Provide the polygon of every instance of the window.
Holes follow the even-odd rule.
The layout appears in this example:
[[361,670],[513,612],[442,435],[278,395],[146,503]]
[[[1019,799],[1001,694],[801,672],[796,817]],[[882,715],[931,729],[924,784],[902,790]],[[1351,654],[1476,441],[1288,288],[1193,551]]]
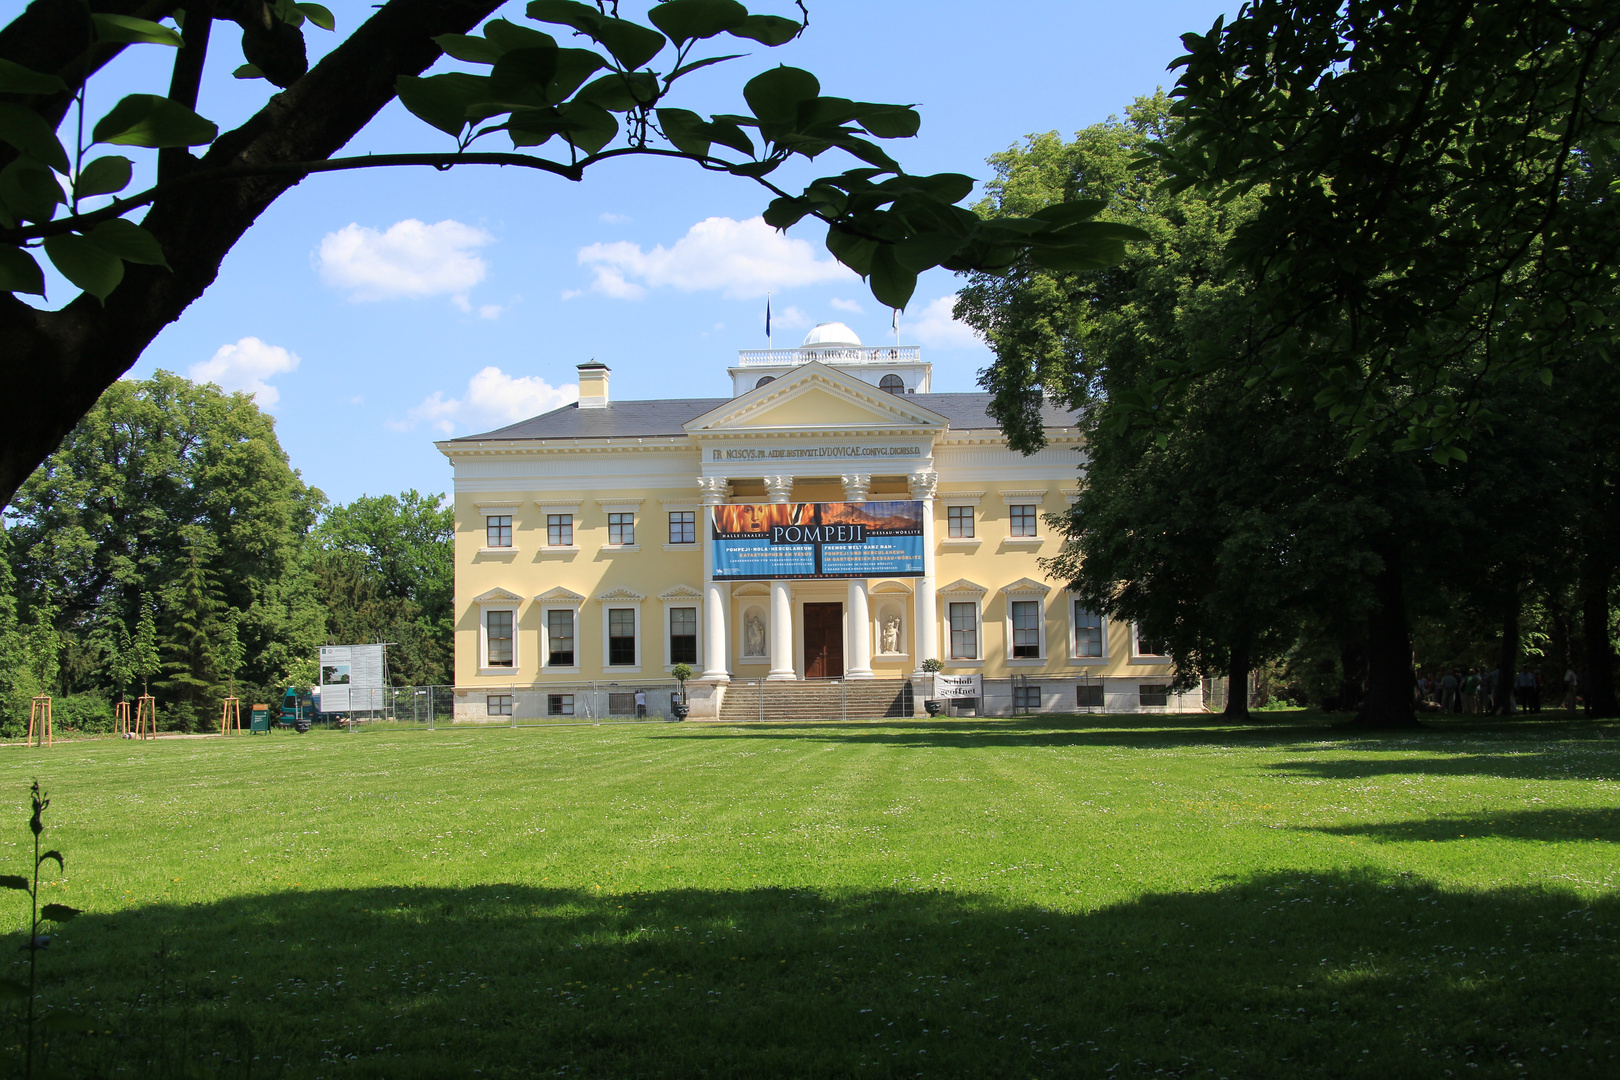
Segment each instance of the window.
[[1011,536],[1018,537],[1036,537],[1037,505],[1021,504],[1009,506]]
[[609,608],[608,613],[608,664],[614,666],[634,666],[636,662],[636,610],[628,608]]
[[891,394],[905,394],[904,381],[898,376],[891,373],[882,377],[879,384],[880,389]]
[[1104,656],[1103,647],[1103,629],[1101,615],[1087,609],[1081,601],[1074,601],[1074,655],[1079,658],[1099,658]]
[[1037,601],[1014,601],[1010,603],[1012,626],[1012,654],[1014,658],[1039,658],[1041,654],[1040,643],[1041,604]]
[[575,715],[574,702],[574,694],[550,694],[547,698],[547,713],[551,716],[571,716]]
[[1138,625],[1134,631],[1135,647],[1135,656],[1165,656],[1163,645],[1145,636]]
[[486,638],[486,667],[514,667],[513,633],[514,612],[507,610],[493,610],[485,613]]
[[1139,684],[1139,705],[1143,707],[1166,707],[1168,703],[1168,684]]
[[486,715],[491,716],[513,716],[513,695],[486,695]]
[[695,543],[695,511],[674,511],[669,513],[669,544],[690,544]]
[[610,715],[617,716],[632,716],[636,714],[634,692],[610,692],[608,696],[608,710]]
[[1093,709],[1101,709],[1103,705],[1103,686],[1099,684],[1088,684],[1076,686],[1076,704],[1078,708]]
[[512,515],[487,515],[486,520],[486,546],[493,548],[506,548],[513,546],[512,525]]
[[755,389],[760,388],[776,380],[774,376],[763,376],[756,382]]
[[1040,687],[1035,685],[1014,685],[1013,690],[1013,706],[1015,710],[1030,710],[1039,709],[1041,705]]
[[978,659],[977,612],[975,604],[953,602],[948,605],[948,613],[950,629],[950,655],[952,659]]
[[547,666],[562,667],[575,667],[575,612],[571,610],[549,610],[546,614],[547,648]]
[[608,523],[609,545],[630,546],[635,544],[634,513],[608,513]]
[[547,514],[548,546],[572,546],[574,542],[573,537],[573,514]]
[[693,607],[677,607],[669,609],[669,626],[670,640],[669,663],[674,664],[682,663],[697,664],[697,640],[698,628],[697,609]]
[[974,506],[951,506],[947,508],[949,538],[971,538],[975,537],[974,526]]

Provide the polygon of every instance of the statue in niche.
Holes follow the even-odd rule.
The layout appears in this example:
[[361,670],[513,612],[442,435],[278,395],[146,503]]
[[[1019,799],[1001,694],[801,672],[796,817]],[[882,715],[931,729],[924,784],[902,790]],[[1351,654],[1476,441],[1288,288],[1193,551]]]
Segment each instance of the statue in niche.
[[890,614],[885,621],[881,633],[881,651],[886,654],[895,654],[899,652],[901,622],[898,616]]
[[745,620],[745,655],[752,656],[766,656],[766,634],[763,622],[756,612],[749,612]]

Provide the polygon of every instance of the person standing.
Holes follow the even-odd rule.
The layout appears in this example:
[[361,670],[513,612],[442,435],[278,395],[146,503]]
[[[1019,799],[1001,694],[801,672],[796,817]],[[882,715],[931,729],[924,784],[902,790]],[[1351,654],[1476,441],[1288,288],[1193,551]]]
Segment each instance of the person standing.
[[1455,671],[1447,671],[1440,680],[1441,698],[1441,707],[1443,712],[1450,713],[1458,711],[1458,704],[1459,680]]
[[1563,680],[1565,687],[1565,699],[1564,706],[1567,711],[1573,713],[1576,709],[1577,704],[1578,676],[1571,665],[1566,671]]
[[1470,669],[1463,680],[1461,689],[1463,710],[1465,714],[1473,714],[1478,712],[1478,705],[1480,685],[1480,678],[1477,671]]
[[646,695],[644,690],[637,689],[634,698],[637,719],[646,717]]

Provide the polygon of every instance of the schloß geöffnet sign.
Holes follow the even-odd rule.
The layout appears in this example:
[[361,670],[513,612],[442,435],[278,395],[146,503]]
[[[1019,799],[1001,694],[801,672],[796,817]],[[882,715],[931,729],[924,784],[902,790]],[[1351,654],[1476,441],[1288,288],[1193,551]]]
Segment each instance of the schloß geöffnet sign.
[[710,523],[714,554],[713,579],[727,581],[777,579],[895,577],[921,576],[924,572],[922,524],[923,504],[919,501],[874,501],[863,503],[730,504],[712,507]]

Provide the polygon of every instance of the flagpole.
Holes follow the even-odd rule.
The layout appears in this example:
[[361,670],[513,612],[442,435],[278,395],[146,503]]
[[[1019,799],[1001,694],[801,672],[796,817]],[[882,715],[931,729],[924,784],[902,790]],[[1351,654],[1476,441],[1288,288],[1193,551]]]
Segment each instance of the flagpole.
[[767,299],[767,306],[766,317],[767,345],[768,351],[773,349],[772,338],[771,315],[771,294],[768,290]]
[[898,320],[899,308],[892,308],[892,318],[891,323],[895,338],[895,347],[899,348],[899,331]]

